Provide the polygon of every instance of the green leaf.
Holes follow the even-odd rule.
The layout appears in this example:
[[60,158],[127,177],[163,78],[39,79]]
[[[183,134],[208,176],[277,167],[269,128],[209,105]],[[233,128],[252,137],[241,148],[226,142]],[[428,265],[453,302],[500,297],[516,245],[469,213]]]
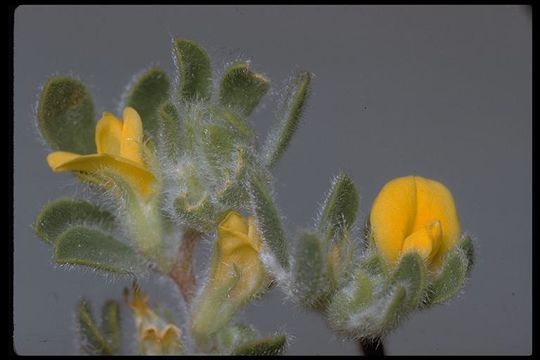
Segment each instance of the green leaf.
[[475,251],[471,236],[465,235],[461,240],[459,244],[458,245],[462,250],[467,259],[467,276],[470,272],[474,264],[475,258]]
[[246,342],[238,347],[233,351],[233,355],[263,356],[272,356],[281,355],[285,350],[287,340],[285,335],[278,335],[274,336],[261,339],[253,340]]
[[59,235],[68,228],[75,225],[85,225],[98,227],[106,231],[111,231],[115,229],[116,225],[114,216],[106,210],[83,199],[69,198],[66,197],[55,200],[46,205],[40,212],[37,217],[34,225],[34,229],[37,235],[44,241],[50,244],[54,244]]
[[241,323],[230,325],[225,327],[216,334],[216,340],[219,354],[227,354],[229,353],[240,344],[251,340],[255,339],[256,335],[256,331],[249,325]]
[[369,274],[373,276],[381,276],[385,278],[388,277],[388,268],[386,263],[381,256],[377,254],[373,254],[360,263],[360,267]]
[[358,270],[348,285],[335,294],[328,308],[327,316],[333,328],[338,329],[346,328],[346,322],[354,313],[368,306],[373,300],[374,287],[373,283],[368,274],[361,270]]
[[60,264],[64,264],[81,265],[104,271],[128,274],[132,274],[140,272],[144,270],[144,265],[140,257],[128,246],[109,235],[94,229],[82,226],[74,226],[60,235],[56,242],[54,257],[55,261]]
[[266,163],[268,167],[273,167],[281,157],[287,148],[294,134],[298,128],[301,117],[305,108],[309,92],[311,81],[311,74],[308,72],[301,72],[291,83],[287,91],[287,96],[284,103],[284,107],[282,111],[283,115],[279,128],[267,140],[265,153],[266,157]]
[[222,179],[222,168],[226,166],[232,160],[232,156],[235,144],[235,140],[234,135],[229,128],[217,125],[210,125],[203,130],[203,144],[205,153],[209,163],[213,169],[215,174],[218,179]]
[[39,100],[37,113],[38,125],[42,135],[52,149],[71,152],[79,154],[89,154],[96,153],[95,136],[95,129],[96,125],[93,101],[90,94],[86,90],[83,84],[79,81],[70,77],[60,76],[50,78],[42,90]]
[[89,304],[84,299],[78,304],[77,314],[77,318],[79,329],[81,350],[88,355],[112,355],[113,353],[109,345],[100,332],[93,319]]
[[175,199],[174,203],[174,207],[177,215],[187,226],[198,230],[202,232],[208,232],[215,224],[216,215],[216,210],[211,200],[206,192],[204,192],[199,200],[192,204],[187,193],[182,194]]
[[162,151],[172,160],[176,160],[181,153],[181,147],[180,122],[180,118],[175,106],[171,103],[168,102],[161,105],[159,113],[161,119],[160,124],[160,132]]
[[320,239],[315,235],[306,233],[299,238],[295,254],[295,261],[293,274],[299,297],[302,302],[311,305],[317,305],[313,302],[317,302],[324,284],[321,284],[324,262],[322,252]]
[[407,292],[404,286],[398,286],[393,292],[390,296],[392,296],[385,310],[385,313],[382,324],[382,331],[386,332],[393,328],[397,325],[401,318],[406,308],[407,296]]
[[284,231],[282,227],[280,218],[272,199],[266,187],[261,181],[254,177],[250,181],[250,196],[253,210],[256,215],[257,225],[258,229],[261,234],[263,239],[277,259],[282,267],[287,269],[289,265],[287,245]]
[[178,93],[181,99],[185,101],[193,101],[197,99],[206,100],[210,98],[212,72],[209,58],[206,52],[198,45],[188,40],[184,39],[176,38],[173,43],[173,50],[175,61],[180,79],[180,83]]
[[212,107],[211,112],[212,116],[216,118],[217,122],[218,122],[230,128],[234,133],[236,139],[245,141],[247,143],[251,143],[254,139],[254,134],[252,129],[246,122],[246,121],[232,112],[216,106],[217,107]]
[[442,303],[449,300],[459,293],[465,282],[467,271],[468,259],[461,248],[457,247],[449,253],[443,266],[441,273],[434,278],[428,289],[428,294],[427,305]]
[[411,252],[402,256],[400,261],[393,275],[392,281],[393,283],[402,285],[406,290],[407,306],[414,309],[422,300],[425,288],[426,274],[426,269],[423,260],[419,254],[415,252]]
[[101,325],[104,336],[108,343],[110,348],[113,353],[118,353],[120,349],[121,335],[120,310],[118,303],[112,300],[106,303],[103,307],[102,312],[102,321]]
[[125,106],[133,107],[137,111],[141,118],[143,125],[144,131],[156,139],[159,126],[159,106],[169,98],[169,93],[170,83],[166,73],[161,69],[153,67],[137,78],[129,90],[126,101]]
[[356,218],[359,205],[359,196],[352,180],[346,174],[339,174],[334,180],[330,191],[324,204],[321,217],[319,223],[319,228],[323,233],[328,234],[326,238],[331,238],[335,236],[342,236],[345,231],[349,230],[354,223]]
[[247,63],[238,63],[229,67],[225,72],[221,80],[219,98],[221,103],[224,107],[228,108],[244,117],[248,117],[253,111],[260,101],[262,97],[266,94],[270,87],[270,82],[265,76],[251,71]]
[[237,208],[244,207],[249,200],[249,195],[244,184],[247,177],[248,169],[246,157],[246,150],[241,147],[236,147],[236,156],[233,170],[227,169],[224,170],[224,182],[222,187],[218,193],[218,201],[223,204],[231,208]]

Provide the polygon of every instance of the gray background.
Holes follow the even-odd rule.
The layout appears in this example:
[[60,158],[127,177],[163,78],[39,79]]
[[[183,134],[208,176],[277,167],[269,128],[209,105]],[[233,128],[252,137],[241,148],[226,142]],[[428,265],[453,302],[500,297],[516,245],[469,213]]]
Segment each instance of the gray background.
[[[41,206],[59,196],[85,193],[69,174],[53,174],[45,162],[46,151],[34,128],[33,109],[40,86],[53,74],[75,74],[81,78],[92,92],[98,113],[117,110],[121,94],[133,75],[153,63],[173,74],[173,63],[169,56],[172,35],[196,40],[209,51],[217,75],[229,60],[251,58],[253,68],[270,76],[277,91],[295,68],[311,70],[315,75],[312,97],[304,118],[304,124],[276,170],[278,205],[286,216],[286,227],[291,231],[309,225],[333,175],[343,169],[354,179],[361,194],[361,220],[369,213],[371,203],[383,184],[394,177],[415,174],[436,179],[447,185],[454,194],[464,229],[474,236],[479,259],[464,293],[451,303],[415,314],[385,340],[388,354],[527,354],[531,352],[532,304],[531,272],[532,206],[531,13],[523,6],[70,6],[20,6],[15,13],[15,170],[14,345],[19,354],[74,354],[73,309],[82,294],[99,307],[107,298],[121,298],[121,289],[130,281],[104,277],[89,271],[68,271],[52,266],[51,250],[32,233],[31,225]],[[263,300],[251,306],[242,314],[265,334],[281,328],[291,334],[289,354],[357,354],[356,344],[334,337],[320,317],[286,301],[280,290],[274,290]],[[142,281],[143,288],[162,294],[162,298],[151,297],[173,307],[181,318],[176,291],[168,280],[149,278]],[[271,127],[279,90],[268,96],[252,120],[261,136]],[[129,325],[129,312],[123,311]]]

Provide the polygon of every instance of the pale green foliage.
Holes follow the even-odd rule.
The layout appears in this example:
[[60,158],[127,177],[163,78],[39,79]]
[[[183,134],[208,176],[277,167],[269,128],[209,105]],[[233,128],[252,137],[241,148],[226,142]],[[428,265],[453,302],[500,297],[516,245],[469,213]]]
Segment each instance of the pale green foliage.
[[[107,168],[91,173],[78,172],[76,177],[98,189],[100,196],[96,204],[81,199],[63,198],[50,203],[38,214],[34,227],[36,234],[54,249],[54,261],[70,268],[75,265],[106,272],[135,275],[151,270],[173,277],[181,243],[178,234],[193,232],[211,239],[225,213],[231,210],[253,217],[262,243],[259,258],[265,267],[254,291],[238,299],[229,295],[241,281],[239,268],[230,269],[237,275],[209,289],[207,279],[199,284],[193,304],[188,307],[189,335],[195,351],[200,353],[246,355],[280,355],[286,350],[287,338],[283,333],[263,338],[249,325],[235,323],[235,317],[242,307],[264,293],[271,282],[282,288],[293,301],[323,314],[334,331],[348,337],[376,340],[385,336],[413,311],[448,301],[461,291],[474,261],[474,248],[470,237],[465,236],[448,255],[441,269],[431,272],[417,253],[404,254],[396,266],[389,265],[377,252],[371,239],[368,224],[363,239],[359,239],[356,226],[360,197],[351,178],[342,172],[335,177],[316,215],[317,222],[294,237],[287,233],[272,191],[274,180],[270,171],[284,154],[298,128],[309,97],[312,75],[303,70],[294,75],[284,92],[276,124],[263,143],[259,144],[250,117],[270,89],[270,79],[249,68],[249,62],[237,62],[223,70],[218,83],[213,84],[210,58],[202,47],[192,41],[177,38],[171,43],[177,79],[173,89],[166,72],[153,66],[133,80],[125,95],[125,106],[131,106],[141,115],[145,136],[142,156],[149,170],[155,177],[151,196],[143,198],[121,174]],[[95,135],[96,121],[92,99],[81,82],[70,77],[50,77],[40,94],[36,121],[43,137],[52,149],[85,154],[96,154]],[[88,354],[118,354],[120,350],[120,308],[116,302],[109,302],[103,307],[101,325],[97,327],[88,304],[83,300],[76,311],[82,350]],[[211,267],[220,260],[215,247]],[[154,340],[144,340],[160,344],[162,334],[156,333]]]
[[81,350],[88,355],[112,355],[119,354],[120,348],[120,317],[118,303],[114,301],[107,302],[103,307],[102,311],[101,328],[97,325],[93,317],[89,303],[84,299],[80,301],[77,310],[77,322],[80,339]]
[[154,138],[157,134],[159,126],[159,109],[162,103],[169,99],[169,95],[170,83],[166,73],[162,70],[154,67],[148,70],[138,77],[130,87],[127,94],[125,106],[133,107],[139,114],[143,123],[144,131]]
[[38,126],[43,137],[50,147],[54,150],[68,151],[80,154],[88,154],[95,153],[96,149],[94,138],[95,123],[96,123],[92,98],[80,81],[66,76],[59,76],[50,78],[43,88],[39,100],[37,112]]

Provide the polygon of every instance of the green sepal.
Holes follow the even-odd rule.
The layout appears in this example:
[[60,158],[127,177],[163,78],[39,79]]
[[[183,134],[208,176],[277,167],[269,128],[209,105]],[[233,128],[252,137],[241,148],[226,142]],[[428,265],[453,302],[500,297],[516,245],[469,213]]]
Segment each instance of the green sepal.
[[81,350],[88,355],[112,355],[114,352],[99,330],[93,318],[89,304],[83,299],[79,304],[77,310],[77,320],[79,332]]
[[224,125],[230,128],[234,132],[235,136],[238,140],[242,140],[246,142],[250,143],[254,140],[254,136],[253,129],[249,126],[245,120],[238,116],[234,113],[217,106],[211,108],[211,115],[215,118],[216,122]]
[[321,293],[324,289],[323,278],[323,273],[324,262],[320,239],[316,235],[307,233],[301,235],[297,243],[294,260],[295,259],[293,272],[295,287],[297,295],[301,302],[309,306],[317,306]]
[[34,230],[39,237],[47,243],[53,245],[61,233],[70,227],[76,225],[84,225],[99,228],[106,232],[114,230],[117,225],[114,216],[108,211],[83,199],[64,197],[51,202],[44,207],[42,209],[36,218],[34,225]]
[[37,111],[38,126],[44,139],[53,150],[66,151],[84,155],[96,153],[95,134],[96,123],[93,102],[91,96],[80,81],[66,76],[50,77],[45,85],[40,96]]
[[346,322],[352,314],[368,306],[373,300],[374,286],[373,282],[368,274],[361,270],[357,270],[349,284],[337,292],[333,297],[329,306],[328,307],[327,316],[333,328],[338,329],[342,329],[346,328]]
[[159,112],[160,120],[160,143],[163,153],[170,159],[174,161],[180,156],[182,144],[180,132],[180,118],[176,108],[171,102],[166,102],[160,106]]
[[406,311],[407,295],[407,289],[403,286],[397,286],[390,295],[390,300],[389,300],[384,313],[384,319],[383,317],[381,332],[386,333],[390,330],[396,327],[399,322]]
[[428,288],[427,294],[426,305],[431,305],[445,302],[449,300],[459,293],[465,282],[467,273],[467,269],[469,260],[460,247],[455,247],[448,255],[443,265],[440,273],[433,279]]
[[324,204],[321,217],[318,226],[319,230],[329,238],[336,236],[341,237],[345,231],[349,230],[355,222],[359,205],[359,196],[353,181],[346,174],[339,174],[334,180],[330,191]]
[[235,355],[260,356],[273,356],[282,355],[285,350],[287,343],[287,339],[285,335],[281,334],[270,337],[248,341],[242,344],[235,349],[232,354]]
[[215,174],[218,179],[222,177],[222,168],[231,162],[235,144],[234,135],[229,128],[218,125],[210,125],[204,129],[202,138],[206,157]]
[[311,81],[311,74],[308,72],[301,72],[296,77],[289,85],[283,108],[281,111],[282,115],[279,126],[276,131],[267,138],[265,155],[266,157],[266,166],[273,167],[281,157],[287,148],[294,134],[298,128],[301,117],[305,108],[309,92]]
[[475,258],[475,251],[472,239],[469,235],[464,235],[463,237],[458,244],[458,245],[462,250],[467,259],[467,276],[470,272],[474,264]]
[[426,267],[422,258],[417,252],[409,252],[402,256],[398,265],[392,275],[392,283],[402,285],[406,290],[406,301],[408,309],[412,309],[421,303],[425,291],[426,275]]
[[98,230],[82,226],[74,226],[62,233],[58,238],[55,245],[54,258],[55,262],[59,264],[82,265],[98,270],[124,274],[136,274],[144,271],[145,267],[141,258],[128,246],[109,235]]
[[246,63],[238,63],[229,67],[225,72],[221,80],[220,87],[219,98],[221,105],[244,117],[248,117],[256,107],[260,101],[262,97],[266,94],[270,87],[270,83],[268,79],[262,75],[249,70],[249,65]]
[[129,90],[126,98],[125,107],[132,107],[137,111],[141,118],[145,132],[155,139],[158,134],[160,120],[159,115],[159,111],[160,105],[164,103],[169,97],[170,82],[166,73],[161,68],[153,67],[145,72],[137,78]]
[[218,354],[230,354],[232,350],[241,344],[251,340],[255,339],[257,335],[256,331],[248,324],[239,323],[231,325],[225,327],[216,334],[216,345]]
[[179,82],[178,95],[184,101],[189,102],[197,100],[209,100],[211,91],[211,79],[212,73],[210,60],[206,52],[200,46],[193,42],[185,39],[176,38],[173,43],[173,51],[179,77]]
[[249,200],[249,195],[244,184],[247,178],[248,168],[246,160],[246,150],[241,147],[237,147],[236,152],[236,156],[233,171],[224,168],[224,181],[222,187],[218,192],[217,198],[219,202],[231,208],[240,208],[246,205]]
[[215,226],[216,210],[211,200],[206,192],[204,192],[198,201],[192,204],[189,199],[187,194],[184,193],[177,197],[174,202],[174,207],[177,215],[187,226],[198,230],[202,232],[206,232],[210,230],[212,226]]
[[381,276],[384,278],[388,278],[389,272],[388,266],[383,258],[379,255],[375,253],[369,256],[364,260],[360,264],[361,269],[362,269],[369,274],[373,276]]
[[120,352],[121,336],[121,326],[120,309],[119,305],[116,301],[110,300],[103,306],[102,311],[102,318],[101,327],[104,337],[108,343],[110,348],[114,354]]
[[289,267],[288,250],[285,235],[278,212],[270,195],[264,183],[254,177],[250,179],[250,194],[252,209],[256,215],[257,226],[262,238],[276,258],[281,266],[286,269]]
[[208,348],[213,336],[226,326],[234,314],[242,304],[227,301],[229,294],[240,280],[240,277],[236,271],[235,276],[231,277],[228,281],[217,288],[210,288],[207,286],[201,294],[196,298],[192,307],[191,324],[191,332],[195,341],[200,348]]
[[340,287],[349,280],[353,267],[355,248],[352,242],[350,232],[346,231],[341,234],[341,238],[329,247],[327,258],[328,272],[328,277],[330,281],[330,287],[332,290]]

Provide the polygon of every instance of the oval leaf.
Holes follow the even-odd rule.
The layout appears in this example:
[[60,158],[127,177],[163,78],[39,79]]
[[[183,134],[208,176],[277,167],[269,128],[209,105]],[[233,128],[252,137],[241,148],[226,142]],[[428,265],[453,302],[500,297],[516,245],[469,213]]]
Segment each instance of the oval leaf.
[[416,252],[411,252],[402,256],[402,257],[393,275],[393,283],[399,284],[405,287],[406,290],[407,304],[410,308],[416,307],[422,300],[425,288],[426,268],[421,256]]
[[102,312],[102,320],[101,324],[102,332],[111,349],[113,353],[118,353],[120,349],[121,334],[120,311],[119,304],[115,301],[111,300],[106,303],[103,307]]
[[170,83],[166,73],[162,70],[154,67],[145,72],[135,80],[127,95],[125,106],[133,107],[137,111],[141,118],[143,125],[144,131],[154,138],[156,138],[159,127],[160,118],[159,117],[159,106],[168,100],[169,94]]
[[64,264],[81,265],[104,271],[128,274],[132,274],[144,271],[144,265],[142,259],[128,246],[117,240],[111,236],[97,230],[81,226],[75,226],[64,232],[57,239],[55,248],[54,257],[55,261],[60,264]]
[[327,237],[340,236],[353,225],[356,219],[359,203],[359,196],[353,181],[346,174],[340,174],[333,180],[331,189],[324,203],[321,216],[318,227]]
[[80,81],[67,76],[51,77],[43,88],[39,100],[37,112],[38,124],[41,134],[52,149],[71,152],[79,154],[89,154],[96,153],[95,136],[95,116],[92,98]]
[[311,74],[308,72],[301,72],[291,83],[287,91],[287,95],[284,103],[284,107],[281,112],[283,114],[278,128],[267,139],[265,150],[266,166],[273,167],[281,157],[286,150],[294,134],[298,128],[301,117],[305,108],[309,92],[311,81]]
[[256,216],[258,229],[263,240],[268,246],[283,268],[289,268],[287,244],[284,231],[282,227],[280,218],[273,201],[268,191],[261,181],[253,177],[250,182],[250,196],[252,208]]
[[270,87],[270,82],[266,77],[250,70],[247,63],[239,63],[231,66],[226,70],[221,80],[219,96],[220,103],[225,107],[230,109],[244,117],[248,117],[253,111],[260,101],[262,97],[266,94]]
[[323,284],[321,284],[321,277],[323,269],[323,258],[320,240],[314,234],[303,234],[299,239],[295,253],[294,279],[301,301],[310,305],[317,305],[312,302],[317,302],[320,295],[320,291]]
[[181,99],[185,101],[193,101],[197,99],[207,100],[210,98],[211,82],[211,67],[209,58],[206,52],[198,45],[188,40],[177,38],[173,44],[173,50],[175,61],[180,79],[178,93]]
[[432,282],[429,287],[428,292],[427,304],[431,305],[446,302],[459,293],[465,282],[467,271],[468,259],[460,248],[456,247],[448,256],[443,266],[442,271]]
[[252,340],[244,343],[238,347],[233,351],[233,355],[265,356],[272,356],[281,355],[285,350],[287,340],[285,335],[278,335],[262,339]]
[[113,353],[109,345],[100,332],[94,321],[89,304],[84,299],[78,304],[77,315],[77,320],[79,329],[81,350],[88,355],[112,355]]
[[76,225],[96,226],[104,230],[105,232],[114,230],[116,226],[114,216],[106,210],[83,199],[69,198],[61,198],[51,202],[42,209],[37,217],[34,225],[34,229],[37,235],[44,241],[50,244],[54,244],[58,236],[69,227]]

